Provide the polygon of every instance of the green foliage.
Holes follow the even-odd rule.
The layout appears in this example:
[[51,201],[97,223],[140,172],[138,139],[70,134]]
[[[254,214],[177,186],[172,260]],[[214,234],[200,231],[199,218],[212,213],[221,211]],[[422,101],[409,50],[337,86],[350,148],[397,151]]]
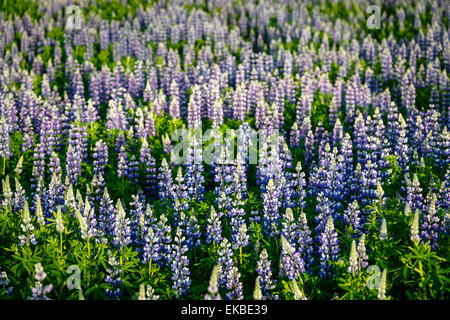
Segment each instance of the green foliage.
[[406,251],[400,258],[403,266],[397,270],[399,281],[405,285],[405,294],[407,299],[443,299],[448,296],[450,291],[449,286],[450,279],[448,277],[450,270],[448,260],[441,257],[435,252],[431,250],[429,245],[419,244],[418,246],[408,247]]

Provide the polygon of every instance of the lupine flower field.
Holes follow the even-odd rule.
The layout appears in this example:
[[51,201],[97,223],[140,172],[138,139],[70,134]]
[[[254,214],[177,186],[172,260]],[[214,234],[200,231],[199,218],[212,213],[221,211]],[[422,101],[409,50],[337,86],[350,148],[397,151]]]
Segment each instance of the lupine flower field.
[[448,1],[280,0],[129,0],[2,0],[0,4],[0,168],[2,193],[0,197],[0,299],[220,300],[350,300],[450,299],[450,245],[450,7]]

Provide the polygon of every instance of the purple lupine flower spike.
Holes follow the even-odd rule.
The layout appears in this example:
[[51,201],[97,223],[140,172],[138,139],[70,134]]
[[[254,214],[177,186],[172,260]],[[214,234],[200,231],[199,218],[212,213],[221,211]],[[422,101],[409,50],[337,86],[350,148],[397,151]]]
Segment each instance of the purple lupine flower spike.
[[329,215],[324,229],[320,236],[320,246],[319,250],[320,258],[320,276],[327,277],[331,276],[332,272],[330,264],[330,261],[336,261],[338,257],[339,249],[338,243],[339,243],[337,232],[335,231],[334,226],[333,219],[331,215]]

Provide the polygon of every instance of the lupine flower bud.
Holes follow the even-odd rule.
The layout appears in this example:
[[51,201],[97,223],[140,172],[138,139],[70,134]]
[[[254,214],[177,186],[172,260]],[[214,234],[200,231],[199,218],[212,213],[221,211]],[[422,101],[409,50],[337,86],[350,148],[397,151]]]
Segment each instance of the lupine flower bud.
[[41,201],[39,194],[36,194],[35,205],[35,213],[37,220],[38,224],[42,227],[45,225],[45,222],[42,208]]
[[348,272],[352,273],[353,275],[358,274],[358,253],[356,249],[356,244],[355,240],[353,240],[351,245],[351,249],[350,253],[349,262]]
[[219,266],[215,265],[212,270],[210,279],[209,283],[208,292],[204,297],[205,300],[221,300],[220,294],[218,291],[218,267]]
[[379,235],[380,240],[383,241],[384,241],[388,240],[388,235],[386,219],[384,218],[383,217],[381,227]]
[[23,155],[21,155],[14,170],[14,171],[18,177],[19,176],[20,176],[22,172],[23,168]]
[[303,293],[298,286],[297,282],[294,278],[292,281],[292,285],[294,294],[294,299],[297,300],[307,300],[306,296]]
[[409,205],[410,204],[406,204],[405,206],[404,213],[405,216],[409,216],[411,213],[411,209]]
[[254,300],[262,300],[262,294],[260,285],[259,280],[260,279],[256,278],[255,283],[255,287],[253,295]]
[[64,226],[62,216],[61,207],[59,206],[57,207],[56,218],[56,229],[58,233],[62,233],[64,230]]
[[30,233],[34,230],[34,226],[32,223],[32,218],[31,218],[28,206],[28,202],[25,202],[24,209],[23,207],[22,214],[22,223],[20,226],[24,234],[19,236],[20,243],[21,247],[22,245],[26,244],[28,247],[30,243],[36,245],[37,243],[34,233]]
[[158,300],[159,298],[159,296],[154,294],[154,290],[151,285],[148,285],[140,284],[139,292],[138,296],[138,300]]
[[378,289],[378,299],[381,300],[386,300],[386,296],[387,274],[387,269],[384,269],[382,273],[381,279],[380,282]]
[[11,209],[11,207],[13,203],[13,193],[11,190],[9,178],[9,176],[8,174],[4,180],[2,178],[2,186],[3,194],[2,207],[5,209]]
[[411,227],[410,234],[410,238],[412,242],[416,245],[418,245],[420,241],[419,232],[419,211],[420,210],[416,209]]

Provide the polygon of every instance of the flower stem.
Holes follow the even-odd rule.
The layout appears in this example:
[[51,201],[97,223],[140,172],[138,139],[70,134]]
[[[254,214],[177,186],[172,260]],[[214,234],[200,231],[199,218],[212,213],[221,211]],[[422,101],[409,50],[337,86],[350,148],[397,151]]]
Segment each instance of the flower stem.
[[124,178],[122,174],[121,181],[121,190],[122,200],[124,196]]
[[62,233],[60,233],[60,249],[61,257],[63,252],[62,250],[63,248],[62,242],[63,244]]
[[240,266],[242,266],[242,248],[240,245],[239,250],[239,254]]
[[152,273],[152,258],[150,258],[149,263],[149,276],[151,279]]

